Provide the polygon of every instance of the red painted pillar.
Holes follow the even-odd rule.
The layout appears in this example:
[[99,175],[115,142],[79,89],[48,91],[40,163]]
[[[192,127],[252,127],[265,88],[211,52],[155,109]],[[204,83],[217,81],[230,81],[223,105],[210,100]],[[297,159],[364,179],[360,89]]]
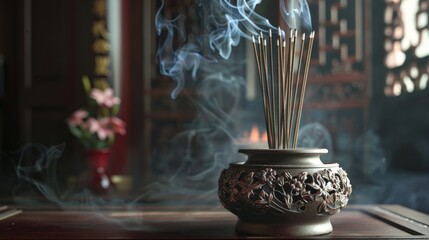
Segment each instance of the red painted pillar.
[[128,164],[130,131],[131,131],[129,123],[130,123],[130,83],[131,73],[130,69],[131,59],[130,52],[131,54],[130,43],[130,0],[120,0],[121,6],[121,57],[120,61],[121,73],[120,79],[121,89],[121,109],[119,115],[120,118],[127,123],[127,134],[123,136],[117,134],[115,143],[113,147],[112,160],[111,158],[110,170],[112,174],[124,174],[128,173]]

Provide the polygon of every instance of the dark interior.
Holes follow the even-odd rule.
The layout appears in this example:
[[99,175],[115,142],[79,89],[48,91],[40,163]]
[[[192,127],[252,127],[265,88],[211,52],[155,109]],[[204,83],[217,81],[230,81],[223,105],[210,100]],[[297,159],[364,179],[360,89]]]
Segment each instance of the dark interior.
[[[242,37],[226,59],[211,48],[207,37],[218,27],[198,1],[184,0],[147,1],[139,0],[107,1],[27,0],[0,0],[0,204],[86,204],[83,194],[90,194],[95,204],[136,203],[146,205],[170,204],[187,205],[211,204],[217,206],[217,181],[221,170],[231,162],[244,159],[237,151],[241,144],[245,144],[253,126],[257,126],[261,136],[265,128],[259,89],[251,48],[251,40]],[[429,54],[419,46],[428,46],[429,22],[427,1],[340,1],[308,1],[312,25],[317,34],[313,49],[308,83],[302,118],[299,146],[328,148],[329,153],[321,157],[325,163],[337,162],[348,172],[353,188],[351,203],[395,203],[429,213],[427,186],[429,182],[429,129],[428,92]],[[119,116],[126,124],[127,134],[117,136],[112,146],[108,169],[116,188],[103,196],[86,191],[78,180],[88,167],[83,146],[69,131],[66,120],[74,111],[87,105],[87,98],[81,79],[85,74],[94,83],[108,83],[121,100]],[[185,37],[181,38],[178,29],[174,30],[170,49],[166,49],[170,57],[179,52],[204,56],[195,72],[187,68],[182,72],[184,88],[178,91],[179,73],[172,70],[159,50],[169,39],[167,29],[156,25],[156,21],[171,20],[182,15],[176,22],[184,29]],[[280,15],[278,1],[263,1],[255,10],[275,27],[287,28]],[[94,47],[97,40],[103,39],[103,33],[94,33],[100,20],[107,29],[109,49],[101,53]],[[100,58],[108,59],[105,73],[100,70]],[[189,48],[191,43],[202,44],[198,51]],[[172,71],[162,72],[163,66]]]

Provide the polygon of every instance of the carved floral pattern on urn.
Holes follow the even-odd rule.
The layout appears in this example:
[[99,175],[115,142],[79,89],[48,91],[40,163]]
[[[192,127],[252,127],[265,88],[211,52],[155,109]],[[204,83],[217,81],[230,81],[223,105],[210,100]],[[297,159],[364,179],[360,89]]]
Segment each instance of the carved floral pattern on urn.
[[287,172],[278,173],[271,168],[250,171],[236,168],[223,169],[219,181],[219,197],[223,206],[234,213],[248,209],[255,213],[269,213],[279,215],[289,212],[301,213],[305,211],[308,204],[316,202],[317,206],[317,213],[330,215],[334,214],[347,205],[348,200],[352,192],[352,188],[346,172],[340,168],[335,170],[329,169],[324,169],[311,174],[305,171],[295,176]]

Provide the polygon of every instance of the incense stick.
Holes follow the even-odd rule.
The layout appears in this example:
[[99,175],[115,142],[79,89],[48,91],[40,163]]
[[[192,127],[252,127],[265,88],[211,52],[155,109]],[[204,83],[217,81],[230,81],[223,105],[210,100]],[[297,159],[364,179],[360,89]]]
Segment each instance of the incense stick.
[[281,88],[282,84],[281,83],[281,62],[282,60],[281,55],[281,51],[280,42],[281,44],[280,31],[279,33],[279,37],[277,40],[277,100],[276,98],[277,106],[277,141],[278,145],[276,146],[280,147],[281,143],[282,135],[282,123],[281,125],[283,111],[282,113],[282,107],[281,100],[283,99],[281,96],[282,93]]
[[[283,149],[296,148],[298,136],[306,85],[308,76],[311,57],[311,53],[315,34],[313,30],[307,39],[305,33],[304,32],[298,41],[298,30],[290,30],[290,37],[283,37],[283,31],[278,27],[278,37],[276,41],[277,50],[274,49],[272,30],[269,30],[268,35],[264,37],[262,32],[257,36],[258,42],[257,44],[253,35],[252,37],[253,45],[260,83],[261,93],[263,102],[265,123],[267,131],[269,148]],[[277,67],[277,73],[275,73],[275,67]],[[305,43],[308,38],[308,45]]]
[[300,99],[298,113],[296,127],[297,129],[295,133],[294,140],[293,148],[296,148],[300,123],[301,116],[306,87],[307,80],[310,62],[311,60],[312,46],[313,48],[314,38],[315,32],[313,31],[310,35],[310,39],[309,46],[306,59],[305,67],[305,71],[303,81],[303,85],[301,89],[301,97]]
[[263,50],[264,65],[265,77],[265,87],[267,100],[268,106],[268,112],[267,110],[268,116],[268,122],[269,120],[268,126],[269,128],[267,132],[271,147],[275,147],[275,145],[273,142],[273,119],[272,102],[271,98],[272,100],[270,89],[270,83],[269,70],[267,54],[267,44],[266,39],[264,39],[262,48]]
[[287,145],[282,148],[287,148],[289,147],[291,130],[292,124],[292,102],[293,94],[292,90],[293,86],[293,75],[294,65],[295,55],[296,37],[292,29],[290,33],[290,38],[288,59],[289,63],[287,67],[288,68],[287,77],[287,102],[287,123],[286,121],[287,127],[286,144]]
[[262,59],[264,75],[264,79],[263,83],[265,86],[263,90],[264,92],[266,104],[267,120],[268,121],[267,126],[267,131],[269,147],[273,149],[272,132],[272,118],[271,105],[272,105],[271,101],[269,82],[268,64],[267,55],[267,48],[266,39],[263,38],[263,34],[260,31],[261,43]]
[[[257,64],[261,88],[261,92],[263,101],[264,115],[266,127],[266,128],[268,132],[268,121],[267,119],[268,115],[266,109],[266,101],[264,92],[264,88],[262,70],[260,55],[261,56],[259,49],[261,47],[257,48],[255,40],[256,39],[252,36],[254,51]],[[261,45],[261,41],[259,36],[258,39],[259,46]]]
[[[295,126],[293,129],[294,135],[293,133],[294,138],[293,139],[292,146],[296,146],[296,137],[295,137],[297,133],[297,115],[296,117],[298,104],[297,105],[298,90],[301,85],[301,91],[299,92],[302,92],[302,84],[300,84],[300,77],[301,67],[303,59],[303,55],[305,42],[305,34],[304,32],[301,39],[301,43],[299,59],[297,72],[295,76],[295,81],[294,94],[292,104],[292,109],[293,107],[292,114],[292,119],[295,120]],[[300,100],[303,97],[300,93]]]
[[[275,124],[275,116],[276,118],[275,109],[276,106],[275,101],[275,88],[274,77],[273,50],[272,35],[272,31],[273,30],[269,29],[269,35],[270,55],[270,67],[271,65],[270,74],[271,94],[271,111],[273,115],[272,116],[272,130],[275,134],[276,131]],[[277,147],[276,138],[274,134],[273,137],[273,143],[275,148]]]
[[277,60],[278,58],[277,66],[278,70],[277,89],[277,130],[276,134],[277,140],[277,146],[279,149],[282,143],[283,135],[283,108],[282,110],[283,103],[282,101],[284,98],[282,89],[283,85],[283,64],[284,60],[283,55],[284,50],[283,45],[283,41],[282,39],[283,33],[280,27],[278,27],[278,31],[277,48],[278,48],[277,55],[278,53]]

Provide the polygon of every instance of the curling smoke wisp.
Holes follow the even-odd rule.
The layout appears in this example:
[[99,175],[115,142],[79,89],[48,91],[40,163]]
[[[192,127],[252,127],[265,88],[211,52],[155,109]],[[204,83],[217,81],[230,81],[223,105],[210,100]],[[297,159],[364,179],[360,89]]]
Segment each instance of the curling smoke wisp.
[[[270,23],[268,19],[260,15],[256,12],[256,8],[261,2],[261,0],[240,0],[236,1],[226,0],[213,1],[201,0],[198,4],[201,20],[201,24],[204,28],[193,41],[189,41],[187,34],[184,28],[186,19],[185,15],[180,15],[171,20],[167,19],[161,14],[164,6],[163,3],[156,14],[155,23],[158,36],[163,36],[158,49],[157,56],[161,74],[168,76],[176,81],[176,88],[172,91],[171,96],[174,100],[185,85],[185,79],[191,78],[195,81],[202,78],[198,73],[202,64],[215,64],[221,60],[225,60],[229,58],[233,48],[239,45],[241,37],[250,41],[252,36],[256,35],[262,32],[267,33],[269,29],[277,30],[277,27]],[[280,11],[283,19],[289,27],[303,31],[311,30],[311,20],[308,5],[304,0],[285,1],[281,0],[280,3]],[[173,44],[176,32],[183,45],[174,50]]]

